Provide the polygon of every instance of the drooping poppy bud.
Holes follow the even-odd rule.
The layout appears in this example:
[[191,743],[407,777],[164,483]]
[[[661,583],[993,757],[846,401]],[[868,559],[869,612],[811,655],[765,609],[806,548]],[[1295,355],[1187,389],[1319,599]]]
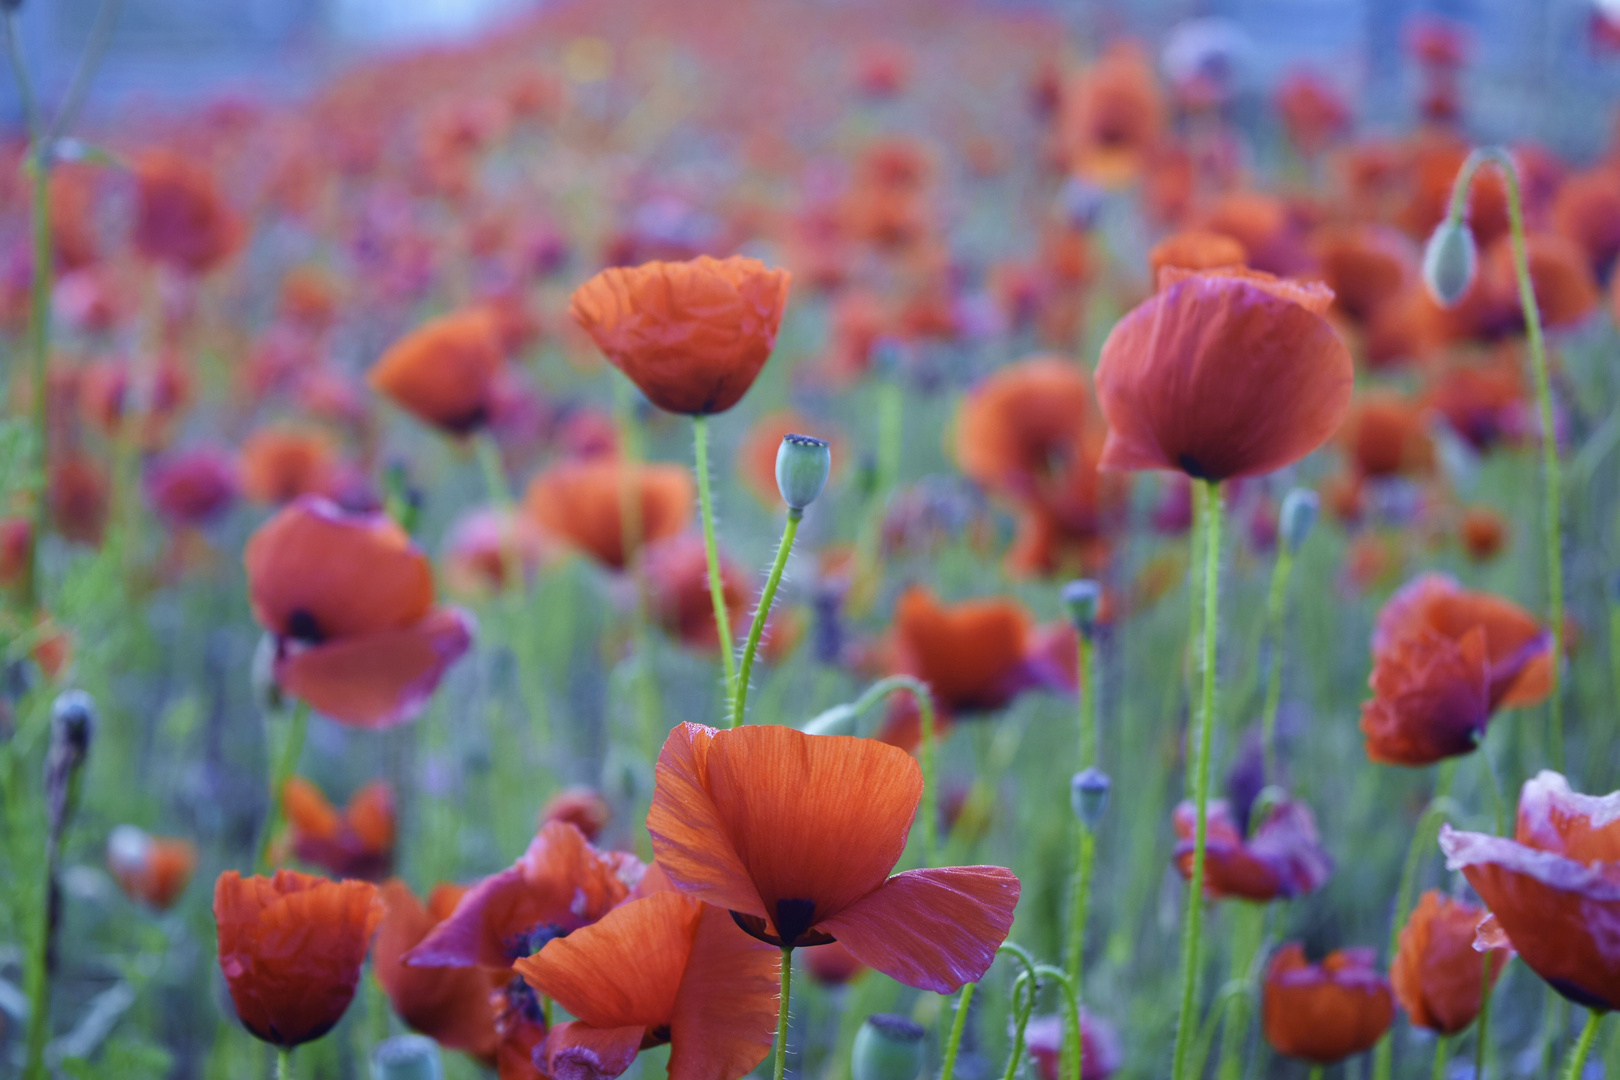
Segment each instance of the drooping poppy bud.
[[824,440],[800,434],[788,434],[783,439],[776,459],[776,474],[779,491],[791,512],[800,513],[819,496],[825,485],[831,468],[830,444]]
[[874,1014],[864,1021],[855,1038],[851,1061],[854,1080],[914,1080],[922,1069],[925,1049],[925,1029],[908,1018],[893,1014]]
[[1423,262],[1423,279],[1430,294],[1443,308],[1452,309],[1467,295],[1476,277],[1478,261],[1477,247],[1472,230],[1467,223],[1446,218],[1436,227],[1425,247]]

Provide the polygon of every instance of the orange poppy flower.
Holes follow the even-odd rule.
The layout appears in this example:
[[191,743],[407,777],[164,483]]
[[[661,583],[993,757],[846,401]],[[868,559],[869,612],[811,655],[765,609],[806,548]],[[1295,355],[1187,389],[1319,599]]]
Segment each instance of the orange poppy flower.
[[250,434],[242,443],[238,456],[243,493],[252,501],[279,506],[305,495],[323,495],[331,492],[338,466],[336,451],[325,435],[314,431],[279,427],[264,427]]
[[1223,233],[1197,230],[1187,230],[1173,234],[1156,244],[1149,252],[1149,267],[1152,281],[1157,284],[1165,267],[1175,267],[1183,270],[1198,271],[1229,267],[1241,267],[1247,263],[1247,251],[1239,240]]
[[1183,276],[1181,271],[1165,270],[1168,286],[1126,315],[1105,341],[1096,374],[1098,398],[1110,428],[1101,463],[1102,468],[1179,470],[1196,478],[1216,481],[1271,472],[1305,456],[1331,437],[1350,408],[1354,369],[1350,354],[1323,317],[1333,295],[1325,286],[1286,281],[1253,271],[1212,271]]
[[[618,460],[599,459],[553,465],[530,483],[525,499],[525,510],[545,531],[584,552],[612,570],[623,570],[645,545],[677,535],[689,524],[696,495],[690,472],[676,465],[631,465]],[[639,542],[627,542],[622,514],[623,504],[622,487],[627,481],[640,496]]]
[[916,870],[889,877],[903,850],[922,791],[921,769],[907,753],[873,740],[807,734],[781,726],[750,726],[724,731],[685,722],[671,732],[658,761],[656,786],[647,824],[659,865],[682,892],[728,911],[746,931],[772,944],[797,948],[839,939],[857,959],[907,985],[949,994],[984,975],[1009,930],[1019,893],[1019,879],[1001,867],[970,867]]
[[497,1041],[491,982],[486,972],[469,968],[434,968],[407,966],[404,957],[455,909],[466,889],[446,883],[435,886],[425,907],[404,883],[393,879],[378,890],[386,909],[371,950],[375,977],[388,996],[395,1012],[408,1026],[450,1048],[463,1051],[487,1063],[494,1063]]
[[217,926],[219,962],[239,1019],[250,1033],[262,1040],[287,1049],[319,1038],[337,1024],[354,996],[371,938],[384,914],[374,884],[356,881],[335,882],[282,869],[272,878],[257,876],[244,878],[234,870],[223,873],[216,882],[213,910]]
[[169,910],[185,890],[195,869],[197,857],[195,845],[184,839],[151,836],[139,828],[126,825],[114,829],[108,838],[107,861],[109,870],[125,894],[157,911]]
[[1514,352],[1501,352],[1496,362],[1483,366],[1454,364],[1437,371],[1426,395],[1426,405],[1443,415],[1454,432],[1474,449],[1483,453],[1499,443],[1522,441],[1533,423],[1524,391],[1524,381]]
[[974,600],[948,606],[941,605],[932,592],[921,586],[910,586],[896,604],[890,647],[890,667],[899,672],[914,675],[929,685],[938,707],[949,714],[1001,710],[1023,690],[1056,684],[1052,673],[1039,663],[1033,617],[1015,600],[998,598]]
[[[1395,998],[1413,1024],[1447,1035],[1457,1034],[1469,1026],[1480,1012],[1482,999],[1482,962],[1475,948],[1476,932],[1488,912],[1478,906],[1429,890],[1423,894],[1399,936],[1397,951],[1389,972]],[[1508,958],[1505,950],[1492,950],[1489,978],[1493,986]]]
[[1029,494],[1041,479],[1061,471],[1077,453],[1091,404],[1087,375],[1077,364],[1056,356],[1037,356],[997,370],[964,397],[956,425],[956,457],[964,473],[985,488],[1017,497]]
[[1420,254],[1411,239],[1392,227],[1364,224],[1324,226],[1313,233],[1310,244],[1321,277],[1335,293],[1335,308],[1354,321],[1365,324],[1385,303],[1416,286]]
[[1104,186],[1124,186],[1142,174],[1148,160],[1163,135],[1166,122],[1166,104],[1154,74],[1153,65],[1141,47],[1130,41],[1114,45],[1097,63],[1074,79],[1064,93],[1059,124],[1060,138],[1072,169]]
[[275,678],[283,689],[334,720],[363,727],[386,727],[407,721],[422,711],[447,668],[469,648],[473,627],[470,617],[455,608],[434,608],[431,570],[426,558],[392,519],[380,514],[349,514],[323,498],[304,497],[282,509],[251,536],[244,551],[250,597],[256,619],[276,637]]
[[1465,550],[1471,559],[1477,562],[1487,562],[1495,558],[1503,549],[1507,541],[1509,529],[1506,520],[1492,508],[1484,506],[1472,506],[1465,511],[1458,531]]
[[302,862],[312,864],[338,877],[380,881],[391,872],[394,855],[396,816],[392,787],[381,780],[359,789],[340,813],[316,786],[302,777],[290,777],[282,790],[282,807],[288,821],[288,832],[281,844]]
[[[701,534],[689,532],[647,547],[645,569],[650,613],[657,624],[683,645],[701,652],[718,653],[720,640],[708,578],[706,548]],[[720,556],[722,590],[730,627],[741,628],[749,597],[747,575],[722,552]]]
[[1395,391],[1375,390],[1361,395],[1354,403],[1338,435],[1354,467],[1361,476],[1377,478],[1401,475],[1425,474],[1434,470],[1435,448],[1428,433],[1422,409]]
[[1374,667],[1369,682],[1375,696],[1363,705],[1361,725],[1370,759],[1391,764],[1422,765],[1472,751],[1496,708],[1531,705],[1543,699],[1551,686],[1550,635],[1533,616],[1512,603],[1489,594],[1464,591],[1450,577],[1430,573],[1415,579],[1396,593],[1380,613],[1373,636]]
[[1350,109],[1341,93],[1321,76],[1311,71],[1296,71],[1284,77],[1274,94],[1276,108],[1292,143],[1306,156],[1320,152],[1348,129],[1351,121]]
[[534,955],[515,961],[514,970],[537,992],[555,1000],[575,1018],[550,1030],[543,1051],[549,1075],[614,1078],[627,1070],[641,1049],[670,1044],[668,1071],[671,1080],[737,1080],[758,1065],[769,1052],[775,1035],[779,971],[778,951],[744,933],[724,909],[701,903],[665,886],[611,910],[599,921],[548,943]]
[[827,439],[831,445],[831,476],[836,476],[841,469],[845,449],[839,440],[828,438],[824,424],[808,421],[791,410],[779,410],[763,416],[751,426],[737,453],[737,468],[739,477],[752,494],[770,509],[777,510],[784,506],[776,478],[776,460],[783,438],[790,434],[806,434]]
[[1388,981],[1375,970],[1371,949],[1348,949],[1333,951],[1318,965],[1308,965],[1302,946],[1296,942],[1281,946],[1269,964],[1264,983],[1262,1013],[1263,1030],[1269,1044],[1280,1054],[1328,1065],[1373,1047],[1393,1021],[1394,1006]]
[[1620,171],[1611,164],[1571,175],[1558,190],[1550,210],[1552,228],[1585,250],[1592,273],[1601,277],[1607,273],[1620,253]]
[[367,384],[422,421],[456,435],[466,435],[487,426],[491,418],[496,378],[503,364],[501,342],[490,310],[476,305],[430,320],[392,345],[367,372]]
[[160,516],[176,524],[199,526],[211,523],[228,513],[236,499],[238,487],[235,465],[227,454],[213,449],[199,448],[154,464],[147,473],[145,487]]
[[[1584,251],[1574,241],[1556,233],[1540,232],[1526,236],[1526,257],[1537,307],[1544,326],[1551,328],[1576,325],[1599,307],[1600,291]],[[1482,253],[1479,271],[1480,285],[1492,303],[1496,325],[1509,332],[1522,331],[1523,319],[1511,237],[1503,237]]]
[[1620,793],[1599,797],[1572,792],[1564,776],[1544,770],[1522,787],[1513,839],[1441,828],[1439,841],[1450,870],[1461,870],[1491,913],[1479,929],[1478,942],[1489,946],[1510,945],[1525,963],[1555,990],[1577,1004],[1604,1011],[1620,1008],[1620,962],[1610,930],[1620,919]]
[[[1313,815],[1304,803],[1293,800],[1280,800],[1246,839],[1238,827],[1227,800],[1217,798],[1208,805],[1204,893],[1211,899],[1231,897],[1258,902],[1303,896],[1320,890],[1333,870],[1333,862],[1320,845]],[[1194,867],[1196,814],[1193,802],[1183,801],[1174,811],[1173,824],[1178,839],[1172,857],[1183,879],[1190,881]]]
[[246,231],[227,206],[214,174],[204,166],[178,154],[158,149],[142,154],[134,165],[137,188],[134,235],[134,247],[142,257],[194,274],[203,274],[217,266],[239,247]]
[[607,269],[584,283],[572,296],[570,312],[608,358],[658,407],[674,413],[701,415],[727,411],[745,394],[771,354],[785,305],[791,276],[785,271],[769,269],[757,260],[736,256],[722,260],[701,256],[688,262],[653,262],[638,267]]
[[1202,218],[1201,229],[1235,238],[1246,250],[1246,264],[1254,269],[1277,275],[1297,274],[1309,267],[1303,232],[1297,225],[1290,207],[1281,197],[1253,190],[1235,190],[1221,196]]
[[563,822],[575,826],[589,842],[595,842],[612,818],[611,807],[600,793],[588,787],[573,787],[565,789],[547,801],[540,813],[540,829],[552,822]]

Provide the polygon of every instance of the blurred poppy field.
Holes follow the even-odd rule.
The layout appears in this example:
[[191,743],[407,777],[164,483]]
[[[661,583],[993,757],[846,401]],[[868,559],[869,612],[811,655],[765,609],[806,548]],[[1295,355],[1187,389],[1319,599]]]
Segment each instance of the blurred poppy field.
[[[1210,15],[1133,33],[1122,4],[1084,4],[1091,16],[984,0],[600,0],[525,7],[482,34],[344,56],[284,93],[202,92],[164,103],[99,87],[95,71],[119,49],[117,0],[101,5],[70,80],[37,80],[15,0],[0,0],[9,45],[0,160],[0,1076],[145,1078],[865,1080],[1620,1077],[1620,680],[1620,94],[1539,98],[1543,125],[1506,106],[1500,49],[1468,18],[1409,12],[1364,67],[1258,53],[1242,24]],[[1562,23],[1571,65],[1620,66],[1620,9],[1598,2]]]

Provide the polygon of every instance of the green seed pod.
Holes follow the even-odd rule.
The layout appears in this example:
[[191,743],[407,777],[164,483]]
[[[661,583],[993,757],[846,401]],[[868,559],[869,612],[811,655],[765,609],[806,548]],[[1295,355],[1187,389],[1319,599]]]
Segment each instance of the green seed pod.
[[1108,804],[1111,787],[1111,780],[1108,775],[1093,767],[1089,767],[1071,779],[1071,806],[1076,816],[1088,830],[1095,831],[1100,824]]
[[831,459],[829,443],[814,437],[789,433],[783,439],[776,460],[776,474],[779,490],[790,509],[801,512],[821,494],[830,471]]
[[1448,218],[1439,224],[1427,242],[1423,262],[1423,279],[1432,297],[1444,308],[1451,308],[1458,304],[1468,292],[1475,278],[1477,267],[1477,249],[1474,236],[1467,222],[1453,222]]
[[1316,492],[1306,489],[1297,488],[1291,490],[1285,495],[1280,512],[1280,531],[1282,540],[1290,554],[1297,553],[1309,534],[1319,514],[1320,500]]
[[1063,588],[1062,597],[1069,619],[1077,631],[1089,640],[1094,636],[1102,595],[1102,588],[1098,582],[1088,579],[1069,581]]
[[438,1048],[433,1040],[419,1035],[402,1035],[387,1040],[377,1045],[373,1055],[371,1072],[373,1080],[442,1080],[443,1074]]
[[904,1016],[890,1014],[877,1014],[869,1017],[858,1031],[854,1043],[851,1061],[854,1080],[915,1080],[924,1064],[925,1029]]

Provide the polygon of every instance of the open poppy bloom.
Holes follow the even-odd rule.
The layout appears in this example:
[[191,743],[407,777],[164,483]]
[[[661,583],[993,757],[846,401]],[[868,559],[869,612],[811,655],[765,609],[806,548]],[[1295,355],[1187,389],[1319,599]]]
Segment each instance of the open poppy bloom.
[[[657,624],[684,646],[701,652],[718,653],[720,641],[709,584],[706,548],[701,533],[689,532],[653,545],[647,549],[645,574],[648,588],[649,613]],[[746,574],[722,552],[719,557],[722,592],[730,623],[734,629],[742,625],[748,599]]]
[[1491,913],[1479,929],[1478,946],[1510,945],[1535,973],[1570,1001],[1597,1010],[1620,1009],[1620,952],[1611,929],[1620,921],[1620,792],[1601,797],[1572,792],[1564,776],[1545,770],[1523,785],[1513,839],[1441,827],[1439,842],[1450,870],[1461,870]]
[[413,967],[405,964],[404,955],[418,944],[453,911],[467,890],[452,884],[436,885],[424,906],[404,883],[393,879],[379,888],[386,909],[371,951],[375,976],[389,998],[395,1012],[411,1029],[431,1037],[444,1046],[467,1053],[488,1063],[495,1059],[497,1041],[490,975],[479,969]]
[[1464,590],[1446,575],[1425,574],[1400,589],[1381,610],[1372,641],[1374,665],[1369,681],[1375,696],[1363,705],[1360,725],[1371,760],[1392,764],[1423,765],[1472,751],[1496,708],[1534,705],[1548,694],[1551,676],[1550,635],[1530,613],[1496,596]]
[[1415,285],[1419,269],[1419,253],[1412,240],[1391,226],[1361,224],[1323,226],[1313,233],[1310,245],[1324,282],[1335,292],[1335,308],[1358,323],[1366,323],[1383,305]]
[[470,617],[455,608],[435,608],[429,562],[394,521],[382,514],[348,514],[326,499],[305,496],[281,510],[250,537],[244,556],[254,617],[276,637],[275,679],[284,690],[334,720],[368,728],[388,727],[414,718],[425,706],[447,667],[468,650],[473,629]]
[[577,1019],[551,1028],[542,1051],[547,1074],[606,1080],[626,1072],[640,1050],[668,1043],[671,1048],[667,1072],[672,1080],[738,1080],[766,1058],[775,1037],[780,957],[777,950],[743,932],[726,910],[699,902],[665,885],[609,911],[601,920],[548,943],[533,956],[517,960],[513,968],[534,991],[553,999]]
[[1154,75],[1153,65],[1139,45],[1122,41],[1073,81],[1063,96],[1060,121],[1061,137],[1071,166],[1076,172],[1104,186],[1121,187],[1137,179],[1164,133],[1166,106]]
[[[1482,908],[1429,889],[1423,894],[1400,934],[1390,973],[1394,996],[1413,1024],[1450,1036],[1467,1028],[1482,1010],[1482,960],[1475,948],[1476,933],[1487,912]],[[1493,950],[1490,955],[1489,983],[1494,984],[1508,958],[1506,950]]]
[[698,415],[722,412],[736,404],[750,387],[770,355],[785,306],[791,276],[786,271],[769,269],[760,261],[735,255],[722,260],[702,256],[686,262],[654,262],[631,268],[610,268],[589,279],[572,295],[570,312],[610,361],[635,383],[653,404],[669,412]]
[[301,861],[320,867],[335,876],[377,881],[387,876],[393,867],[396,823],[393,789],[382,780],[359,789],[340,813],[314,784],[297,776],[290,777],[282,791],[282,806],[288,821],[288,831],[281,844]]
[[1351,356],[1323,316],[1334,295],[1325,286],[1288,281],[1255,271],[1221,270],[1188,274],[1171,267],[1163,272],[1160,291],[1126,315],[1106,339],[1096,373],[1098,398],[1110,428],[1101,468],[1178,470],[1197,479],[1216,481],[1271,472],[1304,457],[1328,439],[1343,420],[1351,401],[1353,370]]
[[731,912],[745,931],[783,949],[840,940],[855,958],[909,986],[948,994],[982,977],[1009,931],[1019,892],[1019,880],[1005,868],[983,866],[916,870],[888,876],[902,853],[922,791],[921,770],[908,753],[873,740],[812,735],[781,726],[749,726],[725,731],[685,722],[671,732],[658,761],[656,786],[647,824],[659,865],[682,892]]
[[[547,534],[557,537],[614,570],[624,570],[645,545],[679,534],[690,520],[696,496],[690,472],[676,465],[631,465],[611,458],[557,464],[534,478],[526,493],[524,509]],[[623,512],[626,501],[622,487],[628,482],[632,500],[639,500],[638,535],[628,535]]]
[[226,204],[214,174],[203,165],[169,151],[148,151],[134,164],[137,187],[134,245],[143,258],[167,264],[193,274],[203,274],[218,265],[239,246],[245,231]]
[[466,435],[483,427],[490,421],[495,380],[502,366],[503,354],[496,324],[488,308],[476,305],[433,319],[410,333],[390,347],[366,374],[371,387],[426,423],[456,435]]
[[1263,1029],[1268,1043],[1281,1054],[1321,1064],[1331,1064],[1373,1047],[1392,1023],[1395,1010],[1388,981],[1375,970],[1372,949],[1346,949],[1330,952],[1320,965],[1307,964],[1302,944],[1291,942],[1280,947],[1269,964],[1264,983],[1262,1013]]
[[223,873],[216,882],[213,910],[217,926],[219,962],[239,1018],[251,1035],[286,1049],[320,1038],[338,1023],[353,998],[372,935],[384,915],[374,884],[355,881],[336,882],[282,869],[272,878],[258,876],[243,878],[234,870]]
[[107,866],[125,894],[157,911],[168,910],[184,891],[195,869],[197,856],[195,845],[184,839],[155,837],[134,826],[124,825],[114,829],[109,836],[107,848]]
[[1340,438],[1357,472],[1364,477],[1389,477],[1399,475],[1419,475],[1432,472],[1435,462],[1435,449],[1420,408],[1397,393],[1389,391],[1373,391],[1359,397],[1340,431]]
[[[1315,892],[1325,884],[1334,867],[1331,859],[1320,845],[1313,816],[1305,803],[1287,799],[1274,804],[1263,822],[1246,838],[1240,832],[1227,799],[1212,800],[1208,807],[1204,886],[1206,896],[1212,899],[1231,897],[1257,902],[1302,896]],[[1194,867],[1195,808],[1191,801],[1179,803],[1172,818],[1177,840],[1172,856],[1182,877],[1190,881]]]

